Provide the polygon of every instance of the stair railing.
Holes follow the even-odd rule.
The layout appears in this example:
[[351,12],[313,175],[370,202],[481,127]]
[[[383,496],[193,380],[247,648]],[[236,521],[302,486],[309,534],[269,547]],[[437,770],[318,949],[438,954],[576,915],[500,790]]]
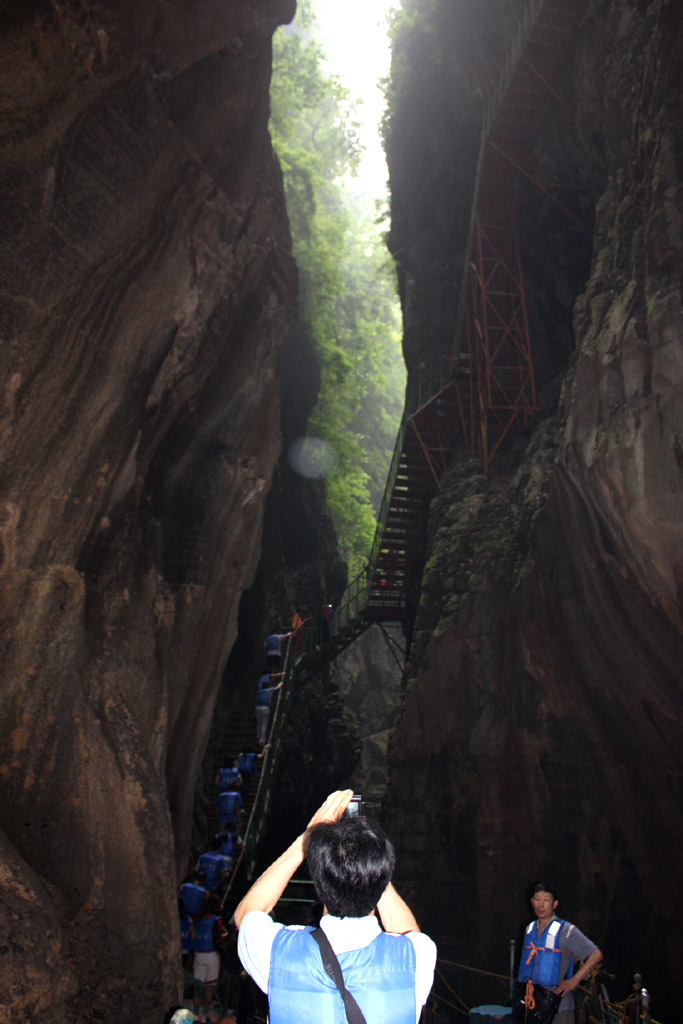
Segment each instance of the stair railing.
[[269,812],[273,786],[273,778],[282,741],[283,727],[292,697],[295,675],[295,664],[292,652],[294,638],[290,638],[287,643],[282,671],[283,687],[278,691],[260,771],[257,780],[257,788],[246,828],[244,833],[242,849],[232,871],[223,899],[223,905],[231,891],[239,869],[244,866],[248,878],[252,877],[255,867],[258,850],[261,844]]

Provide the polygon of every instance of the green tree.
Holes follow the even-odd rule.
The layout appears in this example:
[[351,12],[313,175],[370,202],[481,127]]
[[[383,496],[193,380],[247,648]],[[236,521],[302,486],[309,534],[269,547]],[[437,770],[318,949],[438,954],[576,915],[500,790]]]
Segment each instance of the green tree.
[[359,571],[370,547],[402,406],[405,377],[400,345],[400,323],[393,268],[378,227],[372,203],[349,195],[344,179],[353,173],[361,154],[353,105],[339,79],[324,73],[324,53],[317,38],[309,0],[303,0],[294,25],[276,35],[274,42],[274,69],[271,90],[271,134],[283,170],[294,252],[300,272],[299,317],[311,338],[321,366],[321,389],[308,426],[309,435],[323,438],[334,453],[333,465],[326,481],[326,498],[351,575]]

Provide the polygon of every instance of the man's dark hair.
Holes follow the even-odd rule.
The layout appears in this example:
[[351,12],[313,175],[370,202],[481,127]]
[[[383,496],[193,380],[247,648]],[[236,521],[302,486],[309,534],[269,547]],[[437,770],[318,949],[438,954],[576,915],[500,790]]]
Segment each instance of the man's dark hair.
[[359,819],[341,819],[338,823],[323,824],[311,830],[308,839],[306,853],[309,870],[318,899],[322,901],[330,914],[340,917],[360,917],[368,915],[375,907],[391,879],[395,864],[395,852],[391,841],[379,827]]
[[532,899],[534,895],[539,892],[547,892],[551,894],[554,900],[559,900],[557,887],[551,882],[541,881],[534,883],[531,895]]

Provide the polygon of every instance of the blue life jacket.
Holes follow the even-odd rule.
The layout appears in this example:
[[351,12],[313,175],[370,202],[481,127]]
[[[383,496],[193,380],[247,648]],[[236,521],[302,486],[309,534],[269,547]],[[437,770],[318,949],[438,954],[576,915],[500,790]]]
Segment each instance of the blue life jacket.
[[238,770],[241,772],[249,772],[253,774],[255,770],[254,762],[256,757],[256,753],[242,753],[239,758],[238,765]]
[[182,953],[188,953],[192,948],[192,937],[191,933],[192,923],[192,919],[188,912],[188,914],[180,917],[180,926],[181,948]]
[[271,698],[271,690],[263,688],[258,690],[256,698],[256,702],[257,706],[262,707],[269,707]]
[[181,896],[184,906],[188,913],[192,915],[198,912],[201,908],[203,899],[207,891],[204,887],[199,886],[192,883],[185,883],[182,887],[181,892]]
[[197,862],[197,867],[204,871],[206,876],[206,885],[209,890],[216,888],[219,884],[221,873],[226,869],[226,865],[222,856],[218,853],[212,851],[201,854]]
[[237,835],[234,831],[229,833],[220,834],[217,838],[221,838],[221,846],[219,852],[225,857],[233,858],[237,855],[238,847]]
[[214,924],[221,919],[217,916],[204,916],[195,926],[195,935],[193,943],[193,949],[197,952],[210,952],[215,950],[213,936]]
[[266,638],[264,645],[266,653],[270,655],[275,655],[280,654],[281,649],[280,646],[280,635],[276,634],[272,634]]
[[[311,927],[301,930],[280,929],[273,939],[268,986],[270,1024],[348,1024],[342,995],[325,971],[318,944],[310,937]],[[415,990],[415,950],[408,936],[390,936],[382,932],[368,946],[337,955],[346,986],[353,995],[369,1024],[416,1024]]]
[[537,936],[537,921],[531,922],[526,930],[518,977],[518,982],[530,980],[552,989],[559,984],[562,956],[563,952],[570,957],[569,967],[566,977],[573,977],[573,956],[569,951],[560,949],[558,943],[559,933],[565,921],[556,918],[550,922],[541,935]]
[[229,791],[224,793],[220,793],[216,802],[221,820],[231,819],[237,824],[237,807],[242,805],[241,795],[235,791]]
[[239,778],[239,770],[235,768],[221,768],[219,771],[219,792],[227,791],[228,787],[231,782],[238,782]]

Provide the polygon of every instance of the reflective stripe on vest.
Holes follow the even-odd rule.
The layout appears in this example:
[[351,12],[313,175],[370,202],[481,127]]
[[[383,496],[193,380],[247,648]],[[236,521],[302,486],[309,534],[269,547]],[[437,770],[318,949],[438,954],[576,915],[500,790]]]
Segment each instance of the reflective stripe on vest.
[[219,770],[219,785],[220,791],[227,791],[227,788],[230,782],[237,782],[239,777],[239,770],[232,768],[223,768]]
[[[268,989],[270,1024],[348,1024],[342,997],[331,978],[325,973],[319,948],[310,936],[311,928],[291,930],[284,928],[276,933],[272,946]],[[415,950],[408,936],[391,936],[382,932],[367,946],[339,954],[338,958],[346,986],[358,1003],[368,1024],[416,1024],[415,991]]]
[[557,944],[560,931],[565,921],[557,919],[552,921],[535,942],[533,937],[537,929],[537,922],[533,922],[527,927],[523,946],[518,979],[521,982],[529,979],[544,986],[555,987],[559,984],[563,952],[570,957],[569,967],[566,977],[573,976],[573,956],[569,951],[560,949]]
[[233,791],[219,794],[217,802],[220,818],[225,819],[232,817],[236,820],[236,808],[240,805],[239,794]]

